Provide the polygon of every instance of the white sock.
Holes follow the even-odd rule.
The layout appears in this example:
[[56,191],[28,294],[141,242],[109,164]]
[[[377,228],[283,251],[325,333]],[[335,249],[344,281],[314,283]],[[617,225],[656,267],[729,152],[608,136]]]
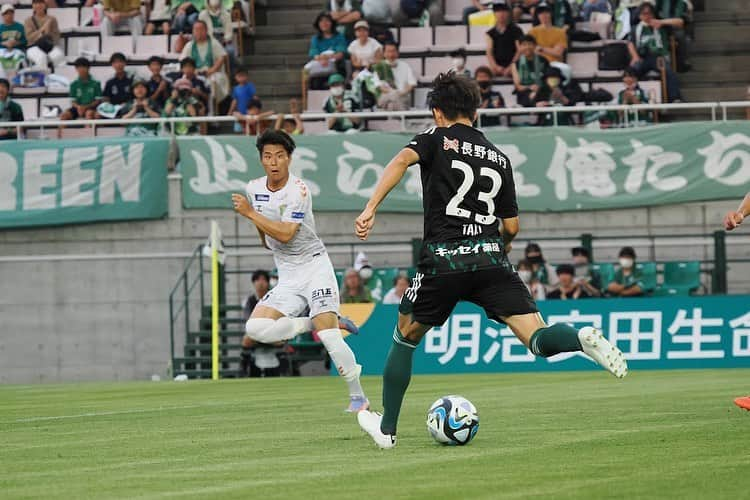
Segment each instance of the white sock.
[[339,373],[349,386],[350,396],[357,396],[364,397],[364,392],[361,386],[359,377],[361,370],[361,366],[357,364],[354,354],[349,346],[343,339],[340,330],[336,329],[326,329],[318,332],[318,336],[324,345]]
[[294,318],[282,317],[276,320],[268,318],[250,318],[246,324],[246,334],[253,339],[261,343],[273,344],[273,343],[286,341],[291,339],[302,333],[308,332],[313,330],[312,320],[307,317]]

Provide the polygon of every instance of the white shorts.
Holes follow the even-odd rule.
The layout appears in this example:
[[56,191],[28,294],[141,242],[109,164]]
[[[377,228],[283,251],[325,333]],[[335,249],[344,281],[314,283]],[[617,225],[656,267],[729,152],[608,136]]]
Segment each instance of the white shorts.
[[279,268],[279,280],[276,286],[263,297],[258,304],[275,309],[289,317],[299,317],[305,315],[309,307],[309,316],[314,317],[322,313],[331,312],[338,314],[340,305],[338,285],[334,270],[327,253],[324,252],[314,257],[309,263],[303,265],[283,268]]

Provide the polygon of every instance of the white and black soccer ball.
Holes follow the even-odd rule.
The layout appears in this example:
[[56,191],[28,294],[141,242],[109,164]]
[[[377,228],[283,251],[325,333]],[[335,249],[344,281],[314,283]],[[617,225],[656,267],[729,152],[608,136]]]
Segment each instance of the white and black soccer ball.
[[426,424],[431,436],[439,443],[449,445],[466,445],[473,439],[479,429],[479,415],[475,406],[465,398],[457,395],[447,395],[435,401],[428,411]]

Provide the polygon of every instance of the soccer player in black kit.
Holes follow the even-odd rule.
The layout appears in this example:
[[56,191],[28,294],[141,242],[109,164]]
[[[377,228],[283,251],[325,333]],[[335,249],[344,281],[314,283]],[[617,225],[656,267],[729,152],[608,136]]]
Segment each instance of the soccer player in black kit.
[[367,411],[358,412],[358,423],[382,449],[396,446],[396,426],[403,398],[411,378],[413,352],[426,332],[434,326],[443,325],[459,300],[470,301],[482,307],[489,318],[505,323],[534,355],[546,357],[563,352],[582,351],[618,378],[627,375],[627,364],[620,350],[610,344],[599,330],[589,326],[578,330],[567,324],[546,325],[526,287],[508,260],[512,241],[519,231],[518,209],[511,165],[507,157],[490,142],[481,131],[472,126],[480,99],[479,88],[475,82],[465,77],[451,73],[438,75],[427,100],[437,125],[414,137],[390,162],[366,207],[356,220],[355,228],[358,238],[365,240],[374,227],[376,210],[392,188],[398,184],[411,165],[420,164],[423,192],[424,238],[416,273],[399,306],[399,315],[383,374],[383,414]]

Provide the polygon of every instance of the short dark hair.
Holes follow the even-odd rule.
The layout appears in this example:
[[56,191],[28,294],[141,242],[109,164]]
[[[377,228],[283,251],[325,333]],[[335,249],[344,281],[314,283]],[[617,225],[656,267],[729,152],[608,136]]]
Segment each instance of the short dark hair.
[[266,281],[270,281],[270,274],[268,271],[264,270],[257,270],[253,272],[251,280],[254,284],[258,279],[263,278],[267,279],[266,280]]
[[10,83],[7,79],[3,78],[0,78],[0,86],[5,86],[9,91],[10,87]]
[[91,66],[91,62],[87,59],[83,57],[78,57],[74,62],[74,67],[84,67],[88,68]]
[[624,70],[623,77],[632,77],[637,79],[638,77],[638,73],[637,75],[636,71],[631,68],[627,68]]
[[180,63],[180,68],[182,68],[186,66],[186,65],[190,65],[194,67],[197,67],[196,62],[193,58],[189,57],[185,57],[187,58],[182,59]]
[[556,267],[556,273],[557,275],[564,274],[575,275],[575,267],[569,264],[562,264]]
[[160,64],[161,65],[165,64],[164,63],[163,59],[160,57],[155,55],[153,56],[152,56],[147,60],[147,64],[150,65],[151,63],[156,62]]
[[534,36],[528,34],[525,34],[519,39],[519,43],[529,42],[534,44],[538,44]]
[[531,252],[537,252],[541,254],[542,253],[541,248],[537,243],[533,242],[529,242],[525,248],[525,254]]
[[242,67],[240,68],[238,68],[235,72],[235,76],[240,75],[238,74],[243,74],[247,75],[248,74],[248,70],[246,68]]
[[289,156],[291,156],[296,147],[294,140],[285,132],[281,130],[273,130],[269,129],[259,136],[256,142],[256,146],[261,156],[263,154],[263,150],[266,145],[278,145],[283,147],[287,152]]
[[127,58],[126,57],[123,53],[119,52],[116,52],[111,55],[109,62],[111,64],[116,61],[121,61],[125,63],[127,62]]
[[629,246],[626,246],[621,248],[619,252],[618,257],[629,257],[633,259],[634,261],[636,258],[636,254],[634,248]]
[[337,29],[337,22],[333,18],[329,12],[321,11],[317,16],[313,24],[314,29],[319,33],[322,33],[318,26],[321,19],[326,18],[331,22],[332,26],[331,30],[334,34]]
[[450,72],[439,74],[432,83],[432,90],[428,93],[427,100],[428,106],[431,110],[438,109],[443,113],[448,120],[455,120],[461,116],[473,121],[478,107],[481,101],[481,96],[478,84],[474,81],[464,76]]
[[383,51],[388,45],[395,47],[398,51],[399,49],[399,45],[396,41],[392,40],[388,40],[384,42],[383,43]]
[[208,28],[208,24],[203,20],[202,19],[198,19],[193,23],[193,27],[194,26],[199,23],[203,24],[204,26],[204,27]]
[[492,73],[491,69],[487,66],[480,66],[476,68],[474,76],[475,78],[481,73],[485,74],[492,78]]
[[571,249],[571,255],[575,257],[576,256],[584,256],[588,259],[590,259],[590,253],[588,249],[584,247],[580,246]]
[[655,6],[647,2],[643,2],[639,8],[639,14],[640,14],[645,10],[650,10],[650,11],[652,15],[656,15],[656,10]]

